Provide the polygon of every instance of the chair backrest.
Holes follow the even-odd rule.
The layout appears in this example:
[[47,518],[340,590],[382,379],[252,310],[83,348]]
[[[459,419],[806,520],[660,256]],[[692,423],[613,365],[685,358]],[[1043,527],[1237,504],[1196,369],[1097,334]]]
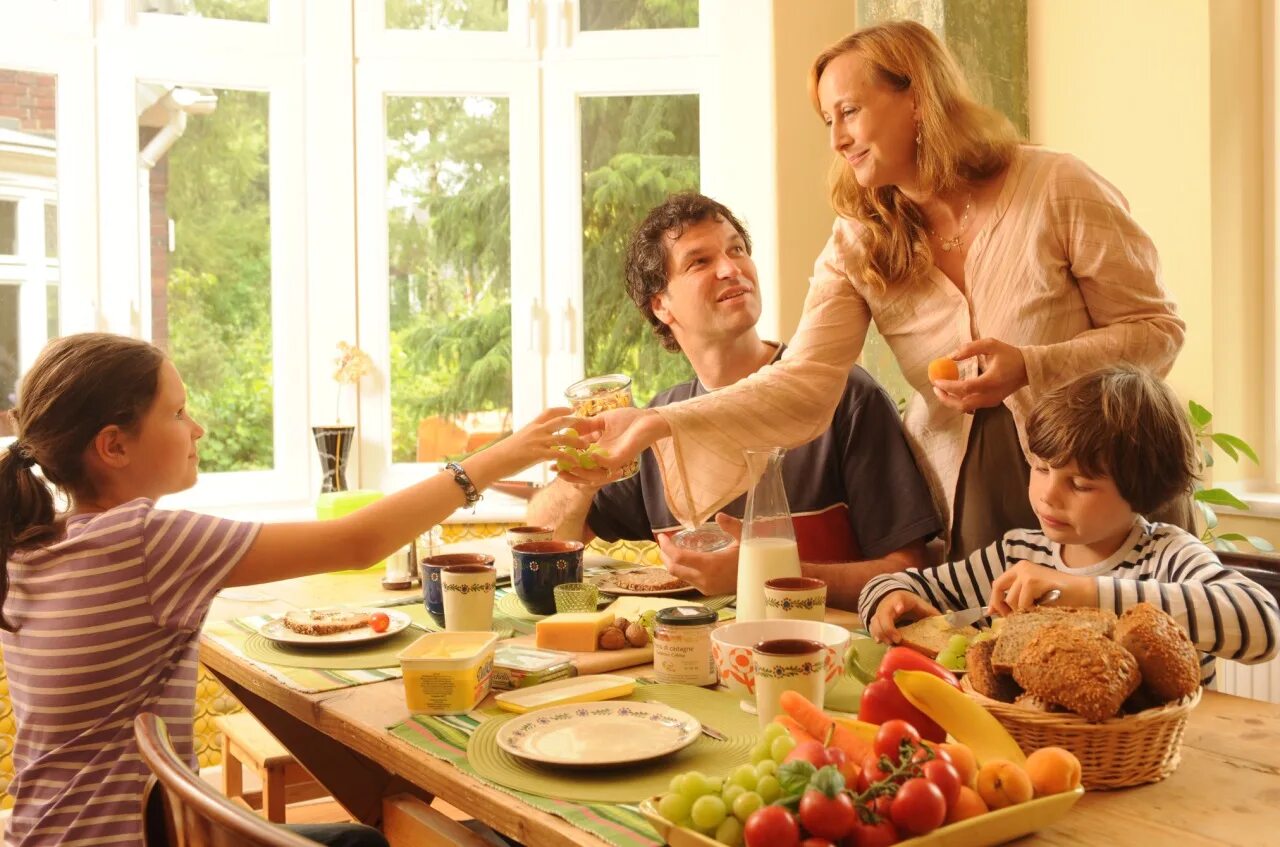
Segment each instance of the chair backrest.
[[233,804],[189,768],[172,747],[162,720],[150,712],[135,717],[134,728],[140,754],[155,776],[163,793],[172,847],[316,847],[314,842],[273,824]]
[[1235,552],[1219,552],[1219,557],[1222,563],[1238,571],[1266,588],[1280,604],[1280,556],[1272,554],[1255,554]]

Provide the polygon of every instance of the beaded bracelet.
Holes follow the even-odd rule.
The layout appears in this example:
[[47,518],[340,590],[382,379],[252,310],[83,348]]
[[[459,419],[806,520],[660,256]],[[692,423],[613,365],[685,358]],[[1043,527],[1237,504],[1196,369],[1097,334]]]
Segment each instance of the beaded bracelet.
[[483,498],[462,466],[455,462],[445,463],[445,468],[452,472],[455,481],[462,490],[464,494],[466,506],[472,507]]

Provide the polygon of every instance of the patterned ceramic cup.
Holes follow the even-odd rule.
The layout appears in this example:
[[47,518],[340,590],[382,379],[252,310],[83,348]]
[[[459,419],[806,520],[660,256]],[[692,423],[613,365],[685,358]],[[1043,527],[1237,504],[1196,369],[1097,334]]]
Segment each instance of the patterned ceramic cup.
[[513,564],[512,569],[512,582],[518,597],[529,612],[540,615],[550,615],[556,612],[554,590],[557,585],[574,582],[583,582],[583,543],[576,541],[552,541],[521,542],[512,547]]
[[537,526],[527,525],[523,526],[512,527],[506,530],[505,536],[508,546],[512,547],[517,544],[529,541],[548,541],[553,539],[554,528],[549,526]]
[[492,569],[494,565],[494,557],[486,554],[470,553],[454,553],[429,556],[422,559],[420,563],[424,600],[424,604],[432,620],[442,628],[446,626],[446,614],[440,576],[441,569],[452,566],[477,565]]
[[767,726],[781,712],[780,699],[783,692],[788,690],[797,691],[821,709],[824,701],[825,648],[820,642],[802,639],[775,639],[758,642],[753,648],[753,654],[756,706],[761,728]]
[[784,577],[767,580],[764,585],[765,619],[791,619],[821,621],[824,619],[827,593],[826,583],[819,579],[807,577]]
[[492,627],[496,572],[494,568],[481,565],[455,565],[443,568],[440,572],[440,583],[443,596],[445,627],[447,631],[488,632]]

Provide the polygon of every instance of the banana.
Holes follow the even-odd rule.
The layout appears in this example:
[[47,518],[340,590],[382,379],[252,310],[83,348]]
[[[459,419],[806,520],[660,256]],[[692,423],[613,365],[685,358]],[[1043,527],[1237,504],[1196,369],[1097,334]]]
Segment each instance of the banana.
[[979,764],[994,759],[1004,759],[1020,765],[1025,764],[1026,757],[1014,739],[988,711],[961,691],[939,678],[924,671],[901,670],[894,673],[893,680],[908,701],[945,729],[952,737],[972,750]]
[[863,721],[833,715],[829,715],[832,721],[847,729],[853,734],[869,743],[873,743],[876,735],[880,729],[879,725]]

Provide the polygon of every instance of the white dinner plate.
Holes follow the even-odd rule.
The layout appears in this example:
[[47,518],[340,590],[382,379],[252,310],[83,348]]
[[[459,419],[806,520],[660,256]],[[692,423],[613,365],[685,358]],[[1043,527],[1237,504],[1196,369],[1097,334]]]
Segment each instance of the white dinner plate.
[[259,633],[270,640],[295,646],[340,646],[370,642],[386,638],[399,633],[411,625],[412,621],[408,614],[388,608],[368,608],[351,610],[368,613],[383,612],[389,617],[389,627],[384,632],[376,632],[367,626],[328,635],[307,635],[295,632],[285,627],[283,618],[272,619],[259,629]]
[[515,757],[548,765],[583,767],[616,766],[649,760],[674,753],[693,743],[701,732],[701,723],[691,715],[660,703],[648,702],[610,702],[606,701],[551,707],[530,712],[510,720],[498,730],[496,741],[501,749]]
[[615,576],[621,573],[631,573],[639,571],[657,571],[667,574],[666,568],[650,567],[648,568],[633,568],[621,571],[587,575],[586,580],[591,583],[596,585],[601,592],[613,595],[628,596],[666,596],[684,594],[698,590],[695,586],[685,583],[680,587],[668,589],[658,589],[638,590],[622,587],[614,581]]

